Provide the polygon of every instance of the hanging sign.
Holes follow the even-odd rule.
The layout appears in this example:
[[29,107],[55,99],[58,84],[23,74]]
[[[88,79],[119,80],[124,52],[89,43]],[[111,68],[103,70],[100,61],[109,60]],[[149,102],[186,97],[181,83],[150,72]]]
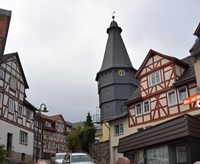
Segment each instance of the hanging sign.
[[200,100],[200,93],[197,94],[192,96],[191,96],[183,100],[183,105],[187,105],[197,101]]

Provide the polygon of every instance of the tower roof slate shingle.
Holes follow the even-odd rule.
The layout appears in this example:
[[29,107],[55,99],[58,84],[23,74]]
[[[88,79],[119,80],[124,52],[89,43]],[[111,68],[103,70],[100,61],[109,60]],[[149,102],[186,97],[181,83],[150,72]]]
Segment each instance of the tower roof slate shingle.
[[103,61],[100,71],[97,73],[96,80],[97,82],[99,73],[103,72],[112,68],[127,68],[134,69],[131,62],[125,46],[121,36],[122,29],[118,26],[117,22],[113,20],[110,25],[110,26],[107,30],[108,36],[109,34],[108,38]]

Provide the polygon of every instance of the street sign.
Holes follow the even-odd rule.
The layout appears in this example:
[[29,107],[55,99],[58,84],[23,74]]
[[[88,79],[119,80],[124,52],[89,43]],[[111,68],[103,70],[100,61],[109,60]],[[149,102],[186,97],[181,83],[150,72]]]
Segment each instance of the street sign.
[[190,104],[199,100],[200,100],[200,93],[197,94],[192,96],[191,96],[183,100],[183,104],[184,106]]

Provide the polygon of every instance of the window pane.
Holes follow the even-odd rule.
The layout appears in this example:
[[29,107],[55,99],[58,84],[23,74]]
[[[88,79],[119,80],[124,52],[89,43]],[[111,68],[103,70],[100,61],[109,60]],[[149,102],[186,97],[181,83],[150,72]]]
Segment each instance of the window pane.
[[141,115],[142,113],[142,111],[141,104],[137,104],[136,107],[136,115]]
[[152,73],[150,76],[151,84],[152,86],[157,84],[161,82],[160,76],[160,72],[159,71]]
[[176,98],[175,91],[173,92],[168,93],[169,105],[173,105],[176,104]]
[[14,110],[14,101],[11,99],[9,99],[9,112],[12,112],[13,114]]
[[148,113],[150,110],[149,105],[149,101],[145,101],[147,102],[144,102],[144,113]]
[[186,98],[187,98],[186,88],[182,88],[180,89],[179,90],[179,101],[181,102]]

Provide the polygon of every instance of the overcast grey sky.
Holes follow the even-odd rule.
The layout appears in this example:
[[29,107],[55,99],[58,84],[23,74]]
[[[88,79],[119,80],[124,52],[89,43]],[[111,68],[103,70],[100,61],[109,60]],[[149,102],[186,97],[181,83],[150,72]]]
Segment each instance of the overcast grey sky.
[[45,103],[49,111],[48,115],[62,114],[66,121],[72,122],[85,121],[88,110],[92,115],[96,113],[96,109],[99,105],[97,87],[95,77],[101,66],[108,36],[106,30],[110,24],[113,11],[116,11],[115,19],[118,24],[123,30],[121,34],[134,68],[138,69],[150,49],[153,49],[164,54],[174,56],[181,59],[189,55],[189,51],[195,40],[193,33],[200,21],[200,0],[31,0],[1,0],[1,4],[0,8],[11,10],[12,14],[5,52],[6,53],[18,52],[30,89],[26,91],[28,100],[35,106],[39,108],[41,103]]

